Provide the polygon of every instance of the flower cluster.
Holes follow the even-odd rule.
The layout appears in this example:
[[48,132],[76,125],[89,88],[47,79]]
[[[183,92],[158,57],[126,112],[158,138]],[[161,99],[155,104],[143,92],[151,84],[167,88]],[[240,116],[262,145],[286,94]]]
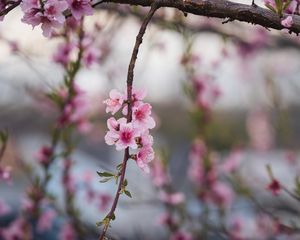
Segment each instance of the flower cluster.
[[82,133],[86,133],[90,130],[91,126],[88,118],[90,111],[89,104],[85,93],[79,86],[74,84],[73,89],[73,94],[70,96],[67,89],[63,88],[58,92],[58,96],[60,101],[64,102],[63,106],[63,110],[58,120],[58,126],[63,127],[67,125],[72,124],[77,127],[78,131]]
[[[77,54],[74,54],[78,49],[79,46],[78,39],[72,39],[72,40],[65,42],[59,44],[56,51],[53,56],[53,61],[65,67],[66,67],[71,63],[76,61],[72,57],[76,55]],[[83,38],[82,41],[82,63],[83,63],[85,67],[89,68],[99,60],[101,56],[101,52],[100,52],[98,47],[95,44],[95,39],[93,39],[91,35],[85,33]]]
[[33,27],[40,25],[43,31],[43,35],[46,37],[51,37],[54,29],[63,26],[66,20],[64,13],[68,9],[76,20],[80,20],[84,15],[92,15],[93,11],[90,0],[49,0],[45,1],[41,0],[22,0],[21,8],[24,13],[22,20],[25,23],[29,24]]
[[223,165],[220,170],[217,168],[218,164],[213,154],[209,152],[205,143],[203,140],[198,138],[194,142],[191,149],[189,158],[190,164],[188,170],[188,174],[190,179],[195,185],[199,191],[198,195],[200,199],[207,203],[211,203],[224,208],[230,207],[234,199],[234,193],[228,184],[224,183],[221,178],[221,176],[224,172],[223,173],[223,168],[228,168],[228,172],[236,168],[238,164],[238,159],[234,156],[228,159]]
[[[107,120],[108,131],[105,136],[105,142],[109,145],[115,145],[118,151],[125,149],[129,147],[137,150],[136,154],[132,154],[131,158],[135,160],[140,168],[145,172],[149,172],[148,163],[152,161],[154,157],[154,152],[152,147],[153,143],[153,137],[149,133],[149,129],[153,129],[155,126],[155,122],[151,115],[151,105],[142,101],[146,95],[145,91],[142,91],[133,89],[131,103],[132,101],[132,121],[129,123],[125,117],[118,118],[118,120],[112,117]],[[111,112],[112,115],[116,114],[121,108],[123,116],[128,113],[127,101],[128,103],[127,94],[123,94],[114,89],[110,91],[109,98],[103,102],[107,105],[106,112]]]

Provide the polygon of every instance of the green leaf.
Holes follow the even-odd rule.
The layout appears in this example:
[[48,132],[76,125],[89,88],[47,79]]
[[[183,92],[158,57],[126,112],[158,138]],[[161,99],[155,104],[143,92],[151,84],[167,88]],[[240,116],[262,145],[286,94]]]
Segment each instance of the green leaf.
[[123,185],[125,188],[128,184],[128,182],[126,178],[123,183]]
[[101,183],[105,183],[112,179],[112,177],[108,177],[110,178],[105,178],[100,180],[99,182]]
[[121,163],[117,165],[116,169],[119,171],[121,171],[123,164],[124,163]]
[[116,218],[114,212],[111,217],[111,220],[115,220]]
[[100,222],[96,222],[96,226],[99,227],[103,225],[103,221],[98,221]]
[[112,173],[108,172],[98,172],[97,170],[97,174],[101,177],[111,177],[116,176]]
[[131,193],[127,190],[124,191],[124,192],[128,197],[132,198],[132,197]]

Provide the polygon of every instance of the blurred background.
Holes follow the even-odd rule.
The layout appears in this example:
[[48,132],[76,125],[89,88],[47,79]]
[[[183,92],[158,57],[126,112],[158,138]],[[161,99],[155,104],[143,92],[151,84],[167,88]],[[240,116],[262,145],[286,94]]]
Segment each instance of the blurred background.
[[[220,227],[220,219],[226,218],[227,229],[232,229],[230,224],[236,217],[244,219],[240,224],[241,238],[209,228],[207,235],[194,239],[298,239],[296,235],[291,238],[275,238],[273,231],[267,235],[252,235],[257,227],[257,212],[272,212],[272,219],[279,218],[288,226],[299,226],[299,200],[289,194],[295,190],[295,181],[300,172],[298,157],[300,123],[300,84],[298,80],[300,65],[300,42],[298,37],[285,31],[275,31],[252,25],[236,22],[222,24],[222,20],[189,15],[185,17],[183,13],[170,9],[160,9],[149,26],[139,53],[135,73],[134,86],[147,90],[147,102],[151,103],[157,126],[152,130],[157,157],[168,163],[167,170],[175,192],[184,194],[184,209],[191,218],[181,226],[187,231],[202,228],[193,218],[199,219],[208,212],[206,223]],[[0,25],[0,129],[6,129],[9,134],[8,144],[0,165],[12,167],[12,183],[0,183],[0,197],[10,211],[0,216],[0,227],[5,229],[20,212],[26,196],[26,190],[31,183],[27,176],[42,176],[43,172],[37,161],[37,154],[40,148],[51,141],[51,129],[58,115],[47,102],[45,94],[63,83],[64,68],[53,59],[61,39],[48,40],[43,37],[39,28],[33,29],[20,21],[22,17],[21,9],[9,13]],[[103,102],[112,88],[125,89],[128,63],[141,20],[147,10],[143,8],[107,4],[98,6],[93,17],[85,17],[85,31],[93,33],[95,47],[99,54],[91,66],[81,68],[76,77],[76,82],[84,92],[89,105],[89,113],[92,123],[92,130],[76,136],[77,147],[73,154],[74,165],[72,169],[76,191],[75,205],[79,210],[81,219],[91,230],[92,236],[84,239],[95,239],[99,230],[95,225],[108,212],[117,187],[114,181],[100,183],[96,171],[113,171],[122,160],[122,154],[104,143],[107,117]],[[122,197],[109,233],[115,239],[169,239],[172,234],[158,218],[169,209],[160,194],[161,190],[153,181],[153,175],[144,174],[132,160],[128,166],[128,186],[133,198]],[[188,177],[191,161],[191,149],[195,140],[201,138],[220,166],[238,152],[238,166],[234,174],[239,178],[220,177],[231,189],[232,199],[222,214],[218,204],[209,204],[209,211],[206,207],[206,201],[197,194],[197,185]],[[50,168],[52,178],[47,189],[56,199],[57,209],[64,209],[65,204],[63,190],[60,182],[62,163],[59,159]],[[266,167],[269,163],[272,168],[272,174],[288,189],[278,196],[267,190],[270,179]],[[66,217],[55,218],[52,228],[44,233],[36,233],[34,239],[57,239],[57,234]],[[196,79],[200,78],[205,90],[201,90],[201,104],[194,90],[198,87]],[[86,181],[97,197],[90,203],[87,199]],[[234,184],[235,180],[248,190],[247,194]],[[240,3],[251,4],[250,0],[244,0]],[[224,193],[221,197],[229,197]]]

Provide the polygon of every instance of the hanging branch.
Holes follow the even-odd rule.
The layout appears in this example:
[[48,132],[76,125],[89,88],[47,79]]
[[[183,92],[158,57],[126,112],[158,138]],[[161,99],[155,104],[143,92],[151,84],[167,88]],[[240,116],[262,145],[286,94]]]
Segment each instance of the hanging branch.
[[[140,45],[141,45],[147,27],[152,17],[156,11],[160,6],[160,0],[153,2],[150,10],[144,19],[137,36],[128,69],[127,82],[127,101],[128,108],[127,119],[127,123],[132,122],[132,90],[134,74],[134,70]],[[109,212],[105,218],[104,226],[101,234],[99,240],[105,239],[105,236],[109,226],[111,220],[115,219],[115,215],[114,213],[116,209],[118,203],[122,188],[124,184],[126,170],[127,162],[130,158],[129,147],[127,147],[124,152],[124,156],[120,173],[120,178],[118,188],[111,208]]]

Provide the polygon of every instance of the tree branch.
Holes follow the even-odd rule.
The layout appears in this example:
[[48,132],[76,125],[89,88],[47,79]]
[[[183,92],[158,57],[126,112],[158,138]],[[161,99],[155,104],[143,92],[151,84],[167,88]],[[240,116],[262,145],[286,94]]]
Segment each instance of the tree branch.
[[[166,7],[175,8],[182,11],[186,13],[190,13],[196,15],[219,18],[224,19],[230,19],[230,21],[236,20],[241,22],[245,22],[262,26],[269,29],[281,30],[286,28],[281,25],[281,20],[280,16],[268,9],[257,6],[231,2],[232,1],[218,0],[162,0],[160,3],[160,7]],[[135,5],[144,6],[151,6],[154,0],[105,0],[106,3],[114,3]],[[298,34],[300,33],[300,16],[293,15],[293,24],[291,28],[289,28],[290,32]]]

